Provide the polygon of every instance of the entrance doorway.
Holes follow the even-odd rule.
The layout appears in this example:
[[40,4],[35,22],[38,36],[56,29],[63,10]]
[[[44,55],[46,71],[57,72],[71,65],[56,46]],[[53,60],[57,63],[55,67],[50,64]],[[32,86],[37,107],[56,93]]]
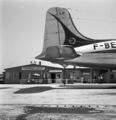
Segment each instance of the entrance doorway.
[[51,77],[52,83],[55,83],[56,75],[55,73],[51,73]]
[[107,83],[109,79],[109,76],[108,69],[93,69],[92,74],[93,72],[92,76],[93,80],[92,78],[93,81],[91,82],[98,83]]

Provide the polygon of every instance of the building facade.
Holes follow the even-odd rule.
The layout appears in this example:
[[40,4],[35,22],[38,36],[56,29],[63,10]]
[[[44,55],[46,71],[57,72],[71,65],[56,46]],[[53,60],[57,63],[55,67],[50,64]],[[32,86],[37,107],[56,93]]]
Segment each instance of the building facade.
[[21,84],[26,83],[30,84],[33,83],[42,83],[40,84],[44,83],[43,84],[47,83],[45,84],[49,83],[53,83],[57,82],[55,81],[59,76],[61,80],[62,76],[62,69],[53,67],[46,66],[33,64],[30,64],[28,65],[21,66],[10,68],[5,69],[5,83],[8,84],[18,84],[23,83]]
[[90,68],[66,68],[66,69],[54,67],[46,66],[39,64],[41,65],[34,64],[31,64],[27,65],[15,67],[5,69],[4,78],[4,83],[7,84],[43,84],[60,83],[65,83],[67,79],[67,83],[116,83],[116,70],[108,69]]
[[[52,67],[41,65],[34,64],[30,64],[28,65],[27,65],[15,67],[5,69],[4,80],[6,85],[7,84],[42,84],[59,83],[64,83],[66,78],[67,82],[67,83],[71,83],[78,82],[78,83],[83,82],[82,78],[83,74],[87,82],[90,78],[89,69],[80,69],[74,68],[66,69],[54,67]],[[84,75],[85,74],[87,75]]]

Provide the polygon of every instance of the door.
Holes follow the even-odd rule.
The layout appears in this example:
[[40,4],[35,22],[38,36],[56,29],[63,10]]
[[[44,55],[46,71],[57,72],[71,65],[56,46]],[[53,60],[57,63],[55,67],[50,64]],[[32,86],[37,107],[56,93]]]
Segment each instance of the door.
[[52,83],[55,83],[56,75],[55,73],[51,73],[51,77]]

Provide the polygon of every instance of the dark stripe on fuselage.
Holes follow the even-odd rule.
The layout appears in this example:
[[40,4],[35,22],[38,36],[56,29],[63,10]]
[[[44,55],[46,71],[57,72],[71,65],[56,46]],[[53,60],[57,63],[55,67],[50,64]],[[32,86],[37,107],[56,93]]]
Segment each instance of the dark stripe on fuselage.
[[[97,42],[94,40],[90,40],[92,39],[85,40],[80,38],[69,30],[59,19],[59,18],[54,15],[50,13],[49,14],[51,15],[61,24],[65,33],[65,40],[64,45],[70,45],[74,47],[77,47],[90,44],[95,43]],[[76,43],[74,44],[70,44],[69,40],[71,39],[72,38],[76,39]]]
[[[70,31],[64,24],[60,19],[51,13],[48,13],[51,15],[60,23],[63,28],[63,29],[65,33],[65,38],[64,45],[70,45],[74,47],[78,47],[90,44],[95,43],[103,42],[108,41],[110,40],[108,39],[104,40],[100,40],[90,39],[82,35],[82,36],[86,38],[88,40],[85,40],[79,37]],[[73,37],[76,41],[73,45],[73,41],[72,43],[72,45],[70,41]],[[71,21],[73,20],[70,21],[74,24],[72,24],[74,28],[77,28],[73,25],[75,24]],[[79,34],[81,34],[80,31]],[[78,33],[77,29],[76,30]],[[113,40],[112,38],[111,40]]]

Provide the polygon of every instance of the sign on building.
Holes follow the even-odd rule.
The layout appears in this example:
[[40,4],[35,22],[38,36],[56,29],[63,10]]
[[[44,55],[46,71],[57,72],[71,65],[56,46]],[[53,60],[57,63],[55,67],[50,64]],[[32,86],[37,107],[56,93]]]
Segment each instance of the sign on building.
[[45,67],[36,66],[32,67],[34,66],[30,66],[26,67],[22,67],[22,70],[45,70]]
[[49,72],[54,72],[54,73],[58,72],[62,72],[62,70],[49,70]]

